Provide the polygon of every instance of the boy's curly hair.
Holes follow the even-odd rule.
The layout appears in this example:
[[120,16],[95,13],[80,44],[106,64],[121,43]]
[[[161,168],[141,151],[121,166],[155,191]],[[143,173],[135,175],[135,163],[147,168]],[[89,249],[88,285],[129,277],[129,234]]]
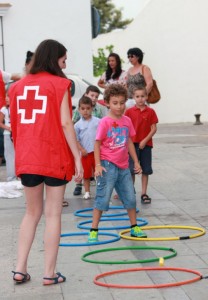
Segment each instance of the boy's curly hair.
[[128,97],[127,95],[127,91],[125,87],[123,85],[119,84],[111,84],[105,89],[104,96],[104,100],[107,104],[108,103],[110,102],[110,98],[113,96],[124,96],[126,102]]

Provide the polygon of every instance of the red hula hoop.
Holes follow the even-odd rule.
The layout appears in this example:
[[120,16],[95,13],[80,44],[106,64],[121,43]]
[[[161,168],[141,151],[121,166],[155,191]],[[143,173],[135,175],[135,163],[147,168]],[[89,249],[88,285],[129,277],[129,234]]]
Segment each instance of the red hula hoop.
[[[144,268],[132,268],[128,269],[116,270],[108,272],[103,273],[96,276],[95,277],[93,282],[97,285],[104,286],[102,287],[120,288],[137,289],[158,288],[164,288],[183,285],[195,282],[201,280],[203,277],[201,273],[195,270],[192,270],[184,268],[164,267],[146,267]],[[106,283],[99,282],[98,279],[111,275],[128,272],[141,271],[152,271],[158,270],[156,271],[179,271],[196,274],[198,276],[188,280],[178,282],[170,283],[159,284],[143,285],[126,285]]]

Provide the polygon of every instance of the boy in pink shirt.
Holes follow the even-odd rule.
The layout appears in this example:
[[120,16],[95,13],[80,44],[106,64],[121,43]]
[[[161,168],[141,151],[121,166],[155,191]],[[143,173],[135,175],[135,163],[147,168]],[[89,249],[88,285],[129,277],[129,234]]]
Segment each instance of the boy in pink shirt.
[[94,151],[95,161],[95,175],[97,178],[97,183],[92,226],[88,236],[88,242],[94,242],[98,241],[98,225],[103,211],[108,211],[110,199],[114,188],[122,201],[124,206],[127,210],[131,225],[131,236],[138,237],[146,237],[146,235],[137,224],[136,215],[136,199],[128,161],[128,152],[129,152],[134,162],[134,169],[135,173],[141,174],[142,170],[138,161],[133,143],[131,139],[135,134],[135,132],[131,120],[123,114],[125,110],[125,103],[127,99],[127,91],[122,85],[118,84],[108,85],[105,91],[104,98],[109,110],[109,114],[100,121],[97,131]]

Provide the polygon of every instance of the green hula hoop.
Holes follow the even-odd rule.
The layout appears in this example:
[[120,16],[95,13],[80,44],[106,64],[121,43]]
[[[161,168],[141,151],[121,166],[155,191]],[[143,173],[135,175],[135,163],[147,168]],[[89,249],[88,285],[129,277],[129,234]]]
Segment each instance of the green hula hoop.
[[[127,264],[142,263],[146,263],[158,261],[162,258],[165,260],[165,259],[169,259],[176,256],[177,254],[176,250],[172,248],[161,247],[151,246],[126,246],[128,247],[123,247],[107,248],[91,251],[84,254],[81,258],[83,261],[91,263],[104,264]],[[148,259],[140,260],[118,261],[114,261],[92,260],[88,258],[87,257],[97,253],[100,253],[113,251],[117,251],[118,250],[159,250],[170,251],[171,253],[172,254],[162,257],[157,257]]]

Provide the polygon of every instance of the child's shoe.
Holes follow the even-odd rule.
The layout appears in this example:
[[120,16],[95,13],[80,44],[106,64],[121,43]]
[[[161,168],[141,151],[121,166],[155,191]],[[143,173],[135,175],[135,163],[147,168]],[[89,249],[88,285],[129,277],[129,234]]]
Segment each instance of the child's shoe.
[[82,194],[82,184],[77,184],[74,190],[73,195],[77,196]]
[[132,227],[130,231],[131,237],[134,237],[147,238],[146,232],[145,234],[137,224],[135,227],[134,225],[133,229]]
[[93,230],[89,232],[88,235],[88,241],[89,243],[98,242],[98,231]]
[[84,197],[83,195],[83,199],[87,199],[86,200],[91,198],[91,196],[89,192],[85,192]]

